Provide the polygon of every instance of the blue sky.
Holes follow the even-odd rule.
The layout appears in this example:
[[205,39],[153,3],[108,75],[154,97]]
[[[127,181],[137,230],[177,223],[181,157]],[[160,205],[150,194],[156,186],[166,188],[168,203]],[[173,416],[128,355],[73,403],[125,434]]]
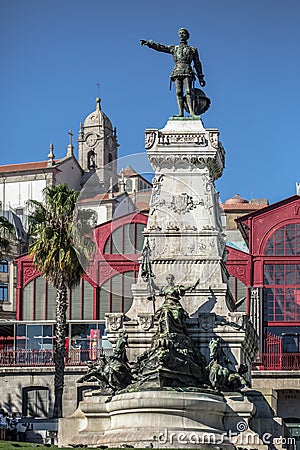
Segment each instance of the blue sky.
[[170,116],[177,113],[175,93],[169,91],[169,75],[173,66],[172,55],[159,53],[139,45],[139,39],[144,38],[167,44],[178,43],[177,29],[181,27],[189,28],[191,35],[189,43],[198,48],[207,84],[204,89],[212,104],[210,110],[203,115],[204,126],[219,128],[221,140],[227,153],[225,173],[216,185],[223,201],[237,192],[246,198],[268,197],[271,203],[295,194],[295,181],[300,181],[299,161],[300,157],[298,136],[300,95],[299,83],[300,75],[299,45],[300,41],[300,0],[190,0],[186,2],[177,0],[127,1],[90,0],[86,2],[75,0],[2,0],[0,22],[1,69],[0,74],[0,113],[1,149],[0,164],[42,160],[46,159],[50,142],[54,143],[56,157],[63,157],[68,143],[68,130],[72,129],[76,138],[80,123],[95,107],[95,99],[98,95],[97,82],[103,110],[117,128],[121,156],[144,151],[144,128],[162,128]]

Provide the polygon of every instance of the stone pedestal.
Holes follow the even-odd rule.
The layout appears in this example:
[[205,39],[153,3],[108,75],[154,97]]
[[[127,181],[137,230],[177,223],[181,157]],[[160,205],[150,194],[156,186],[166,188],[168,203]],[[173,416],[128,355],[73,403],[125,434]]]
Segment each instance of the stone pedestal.
[[[225,264],[226,255],[225,236],[218,196],[214,182],[222,175],[225,161],[225,152],[219,140],[219,131],[213,128],[205,129],[200,118],[180,118],[172,117],[163,129],[147,129],[145,133],[145,145],[148,157],[155,173],[147,227],[144,232],[145,239],[148,239],[151,251],[151,262],[156,284],[158,289],[166,285],[167,274],[174,274],[176,284],[191,286],[200,280],[194,292],[188,292],[180,301],[190,317],[188,324],[190,335],[195,339],[203,353],[208,357],[208,343],[212,337],[220,337],[226,353],[235,366],[244,363],[250,366],[257,349],[257,338],[252,326],[245,314],[233,312],[233,299],[228,287],[228,275]],[[140,273],[136,284],[132,286],[133,302],[131,309],[121,318],[115,314],[107,314],[107,328],[109,338],[114,342],[120,329],[125,329],[128,335],[128,355],[130,360],[134,360],[150,345],[155,328],[154,313],[162,304],[163,298],[156,294],[155,304],[148,300],[149,294],[147,284],[143,280]]]
[[204,448],[219,444],[220,448],[234,449],[228,439],[223,423],[223,419],[228,407],[222,395],[212,392],[181,392],[161,390],[126,393],[114,396],[112,400],[108,402],[106,396],[94,396],[80,403],[78,410],[69,418],[60,420],[59,433],[59,446],[81,445],[93,446],[107,445],[109,447],[119,447],[125,444],[141,448],[149,447],[160,448],[179,448],[187,444],[196,448]]

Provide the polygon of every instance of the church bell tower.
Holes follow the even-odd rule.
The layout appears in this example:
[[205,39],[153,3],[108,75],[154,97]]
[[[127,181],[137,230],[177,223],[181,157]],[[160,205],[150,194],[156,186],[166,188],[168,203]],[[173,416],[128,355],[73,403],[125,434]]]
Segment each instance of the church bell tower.
[[78,140],[78,157],[80,165],[86,174],[86,179],[96,172],[101,186],[105,190],[109,190],[110,186],[117,186],[118,180],[117,170],[118,146],[116,133],[116,129],[112,127],[111,122],[101,109],[101,98],[96,98],[96,110],[89,114],[86,118],[83,124],[81,122]]

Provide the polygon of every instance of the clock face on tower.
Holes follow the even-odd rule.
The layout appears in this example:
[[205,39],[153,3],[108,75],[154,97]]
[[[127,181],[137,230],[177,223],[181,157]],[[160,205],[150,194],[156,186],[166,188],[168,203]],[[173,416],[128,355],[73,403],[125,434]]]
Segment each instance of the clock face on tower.
[[97,141],[97,136],[93,133],[91,133],[87,135],[86,140],[86,144],[90,147],[94,147]]

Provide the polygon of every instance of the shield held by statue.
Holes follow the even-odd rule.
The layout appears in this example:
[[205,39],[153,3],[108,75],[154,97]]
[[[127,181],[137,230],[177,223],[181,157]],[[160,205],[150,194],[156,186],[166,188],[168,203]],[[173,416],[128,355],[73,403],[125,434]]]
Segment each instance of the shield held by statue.
[[[194,114],[197,115],[201,115],[203,114],[209,109],[211,101],[210,100],[201,89],[195,88],[192,89],[192,94],[194,110]],[[184,109],[189,113],[190,113],[188,105],[186,100],[186,96],[184,96]]]

